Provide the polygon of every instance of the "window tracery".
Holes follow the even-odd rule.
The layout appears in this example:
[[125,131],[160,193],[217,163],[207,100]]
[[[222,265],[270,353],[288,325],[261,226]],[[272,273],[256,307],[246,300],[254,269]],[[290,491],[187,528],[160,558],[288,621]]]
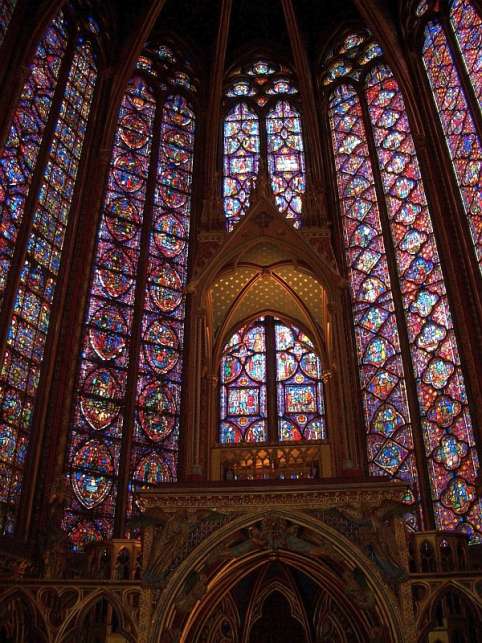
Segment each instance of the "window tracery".
[[0,167],[2,223],[1,254],[2,280],[2,316],[7,330],[2,342],[3,354],[0,375],[0,402],[4,424],[0,433],[1,471],[1,499],[7,506],[3,531],[8,534],[13,533],[31,437],[31,432],[58,278],[61,265],[62,253],[97,76],[97,67],[92,43],[60,14],[52,22],[39,42],[30,70],[14,114],[4,149],[0,154]]
[[257,319],[237,330],[229,339],[225,346],[220,367],[220,442],[224,444],[307,441],[326,439],[324,399],[321,362],[310,339],[299,328],[268,316]]
[[[373,201],[367,200],[364,193],[371,187],[380,211],[385,243],[393,261],[389,274],[394,298],[400,288],[400,308],[387,327],[393,342],[378,337],[381,365],[398,352],[397,332],[406,334],[410,355],[404,353],[405,379],[413,378],[418,404],[413,408],[415,431],[422,431],[426,461],[417,465],[427,468],[437,529],[461,529],[478,541],[481,528],[481,506],[475,490],[478,463],[464,381],[437,247],[415,148],[401,91],[391,71],[376,55],[364,70],[364,54],[352,53],[348,62],[343,61],[346,71],[338,76],[342,81],[330,94],[330,113],[335,161],[339,170],[338,187],[343,206],[346,257],[351,270],[352,291],[361,293],[354,269],[364,268],[363,283],[374,304],[389,285],[383,248],[380,244],[373,253],[373,241],[377,236],[377,227],[364,228],[367,212],[373,208]],[[411,458],[412,440],[396,443],[390,436],[390,447],[383,461],[384,445],[373,460],[390,476],[408,477],[402,466]],[[369,444],[377,444],[371,435],[379,433],[378,440],[386,446],[386,432],[395,433],[392,420],[377,425],[368,417]],[[367,350],[358,338],[358,354],[362,387],[367,395],[365,376]],[[385,379],[388,386],[383,397],[387,397],[399,380],[398,376]],[[354,210],[346,207],[347,199],[354,195],[359,199]],[[354,309],[356,335],[360,333],[356,294]],[[377,275],[375,280],[367,275],[367,267]],[[325,74],[326,85],[336,80]],[[408,406],[405,401],[404,417],[408,419]],[[343,130],[340,134],[336,127],[341,121]],[[375,153],[369,161],[370,145]],[[366,161],[371,167],[367,176]]]
[[291,72],[287,67],[273,64],[261,59],[255,63],[235,70],[230,74],[225,91],[225,101],[227,112],[224,123],[223,197],[227,230],[231,230],[246,212],[250,203],[250,195],[255,185],[261,158],[266,160],[276,203],[280,211],[298,228],[301,224],[302,200],[305,188],[305,166],[300,112],[297,107],[297,89],[290,78]]
[[191,101],[196,88],[189,66],[180,64],[173,49],[165,45],[148,48],[138,60],[136,72],[129,82],[119,112],[112,157],[97,240],[97,250],[86,317],[72,427],[68,448],[68,474],[74,494],[63,521],[74,547],[81,549],[86,543],[112,537],[115,516],[130,517],[138,511],[133,495],[137,488],[153,486],[176,478],[181,388],[185,302],[184,287],[186,283],[195,119]]

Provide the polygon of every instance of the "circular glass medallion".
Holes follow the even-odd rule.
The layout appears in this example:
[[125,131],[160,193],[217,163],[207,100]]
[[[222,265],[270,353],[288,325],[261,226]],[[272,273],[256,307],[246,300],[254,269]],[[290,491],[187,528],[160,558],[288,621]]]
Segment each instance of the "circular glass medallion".
[[225,383],[229,383],[238,377],[242,369],[242,366],[239,360],[236,358],[228,355],[223,358],[221,369],[222,375],[222,381]]
[[83,386],[80,406],[83,414],[88,423],[96,430],[101,430],[107,427],[117,416],[119,412],[119,406],[113,400],[119,397],[120,393],[118,384],[111,370],[104,368],[98,368],[91,372],[87,377]]
[[149,280],[149,287],[151,295],[157,307],[164,312],[171,312],[179,305],[182,299],[181,285],[181,280],[177,272],[171,267],[167,265],[163,265],[154,269],[151,273]]
[[114,177],[119,187],[131,193],[138,191],[143,186],[143,175],[146,168],[143,165],[142,160],[133,154],[125,154],[118,157],[114,163]]
[[185,205],[188,199],[187,194],[177,191],[180,189],[176,186],[169,183],[158,186],[160,195],[166,206],[174,209],[178,209]]
[[120,137],[125,144],[132,149],[140,149],[145,145],[148,139],[148,127],[145,121],[136,114],[127,114],[121,119],[120,126]]
[[306,353],[302,358],[300,363],[302,369],[306,376],[317,379],[321,378],[321,371],[320,362],[317,356],[313,353]]
[[89,332],[90,343],[97,354],[105,361],[111,360],[122,352],[126,344],[126,337],[128,331],[126,322],[118,309],[114,306],[104,306],[95,312],[90,322],[91,326]]
[[258,353],[246,359],[245,367],[246,371],[250,377],[254,380],[259,382],[263,382],[265,378],[266,372],[265,361],[265,357],[263,353]]
[[119,248],[114,248],[104,253],[100,260],[101,267],[99,270],[99,275],[101,283],[109,295],[115,298],[122,296],[130,289],[134,281],[131,276],[133,269],[132,263],[126,252]]
[[78,499],[86,508],[90,509],[103,502],[109,493],[112,487],[112,481],[110,477],[113,473],[113,463],[111,455],[106,446],[96,440],[90,440],[79,449],[74,456],[72,463],[72,471],[71,476],[72,486]]
[[145,350],[147,359],[151,367],[159,373],[165,373],[171,370],[177,362],[179,357],[178,350],[178,339],[172,328],[167,324],[157,320],[148,327],[145,337],[148,343],[145,344]]
[[139,404],[138,413],[141,426],[146,435],[152,440],[156,442],[163,440],[172,432],[175,423],[176,403],[173,393],[167,386],[163,385],[159,382],[151,382],[144,387],[139,398]]
[[128,198],[120,197],[110,202],[106,210],[106,217],[105,219],[107,228],[112,237],[121,242],[128,241],[134,237],[141,224],[141,218],[135,206],[130,202]]
[[164,133],[163,140],[163,149],[169,161],[177,165],[181,165],[184,164],[190,160],[191,137],[187,134],[179,130],[169,130]]
[[186,245],[185,238],[185,230],[183,225],[173,216],[168,214],[160,217],[154,233],[154,240],[159,251],[165,256],[169,258],[175,257],[181,253]]

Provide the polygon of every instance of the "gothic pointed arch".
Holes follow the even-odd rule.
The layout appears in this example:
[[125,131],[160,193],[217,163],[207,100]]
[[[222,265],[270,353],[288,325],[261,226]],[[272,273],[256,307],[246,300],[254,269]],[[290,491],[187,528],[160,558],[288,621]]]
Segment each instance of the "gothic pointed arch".
[[153,615],[157,640],[162,640],[162,636],[176,635],[187,642],[198,629],[198,619],[202,623],[228,590],[235,591],[235,585],[255,570],[261,570],[272,558],[272,552],[276,551],[276,560],[291,573],[299,570],[308,576],[318,587],[318,591],[328,588],[333,600],[352,623],[356,623],[355,630],[359,634],[373,628],[381,631],[393,641],[402,636],[400,616],[394,608],[393,594],[374,567],[361,551],[326,524],[318,523],[306,514],[301,512],[276,510],[264,519],[257,513],[231,519],[223,526],[213,526],[213,533],[203,540],[202,545],[195,547],[173,575],[165,571],[162,564],[162,554],[153,541],[147,553],[149,557],[148,572],[150,581],[164,577],[167,584]]

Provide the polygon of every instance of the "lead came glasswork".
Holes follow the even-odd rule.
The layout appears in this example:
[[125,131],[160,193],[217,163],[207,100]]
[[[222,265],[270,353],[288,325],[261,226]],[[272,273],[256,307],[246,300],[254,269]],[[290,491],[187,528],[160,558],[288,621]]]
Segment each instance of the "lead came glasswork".
[[301,131],[301,120],[298,112],[288,101],[280,101],[267,113],[266,122],[268,157],[268,167],[271,177],[273,191],[279,210],[286,214],[287,218],[293,221],[293,225],[297,228],[301,226],[302,197],[305,188],[303,147]]
[[475,94],[482,110],[482,21],[475,7],[470,0],[454,0],[451,2],[450,15],[450,21],[460,49],[464,63],[471,81]]
[[[418,395],[424,440],[429,469],[437,528],[463,530],[475,540],[479,540],[482,529],[481,520],[481,502],[476,498],[474,485],[478,472],[478,463],[463,376],[436,244],[418,162],[402,95],[394,77],[387,67],[380,65],[367,76],[365,90],[378,156],[378,160],[392,233]],[[456,413],[445,412],[443,426],[436,424],[438,413],[443,413],[443,408]],[[403,157],[403,164],[393,163],[396,157]],[[412,241],[417,233],[417,243],[406,242],[408,236]]]
[[[4,412],[4,418],[14,431],[20,457],[10,457],[10,470],[4,460],[1,483],[3,499],[10,507],[6,513],[13,521],[5,527],[8,534],[13,526],[14,504],[19,500],[26,446],[30,438],[31,425],[46,343],[65,234],[92,101],[97,73],[91,45],[79,40],[74,52],[58,117],[50,143],[48,156],[34,205],[31,229],[14,301],[14,306],[7,333],[5,355],[0,374],[0,403],[4,408],[15,409],[15,414]],[[36,97],[36,82],[29,78],[19,103],[27,106],[26,95],[30,96],[32,113],[37,120],[37,132],[32,141],[37,154],[43,125],[34,103],[41,101],[42,91]],[[44,86],[44,98],[51,100],[55,81],[52,73],[58,73],[60,48],[42,71],[42,78],[51,85]],[[66,46],[59,17],[47,33],[45,45],[47,49],[55,44],[58,48]],[[20,206],[27,194],[29,178],[27,173],[23,184],[10,184],[16,194],[14,207]],[[32,76],[38,80],[40,76],[40,62],[35,60]],[[13,124],[6,149],[13,144],[13,133],[22,134]],[[29,135],[24,131],[25,138],[16,153],[20,153],[22,146],[28,147]],[[5,195],[4,206],[14,205],[9,196]],[[19,210],[16,215],[18,226],[21,218]],[[15,242],[15,235],[10,235],[10,241]],[[26,169],[30,162],[22,163]],[[12,483],[9,490],[9,477]]]
[[[454,61],[446,36],[441,25],[437,22],[431,22],[426,25],[423,52],[423,60],[454,169],[479,265],[482,270],[482,190],[480,178],[482,174],[482,146],[476,130],[474,122]],[[470,23],[470,19],[476,12],[469,15],[465,13],[462,20],[461,16],[462,9],[468,7],[470,3],[456,3],[457,31],[463,51],[468,51],[468,31],[473,29],[473,36],[481,31],[480,25]],[[479,70],[474,89],[480,96],[482,75]],[[471,67],[475,73],[476,66],[480,66],[480,57],[478,62],[472,62]],[[466,21],[463,30],[460,24],[460,20]]]
[[237,222],[246,212],[249,205],[250,194],[253,189],[259,166],[259,127],[258,118],[245,103],[240,103],[235,106],[226,117],[224,127],[224,207],[228,230],[232,229]]
[[[233,444],[244,442],[264,442],[268,440],[268,415],[275,417],[278,430],[278,441],[322,440],[326,437],[324,401],[321,362],[310,339],[295,326],[289,326],[277,319],[273,320],[274,328],[261,317],[235,332],[225,346],[220,367],[220,443]],[[277,399],[276,408],[268,407],[268,384],[267,358],[276,362],[275,383]],[[275,347],[275,354],[266,356],[267,332],[274,335],[271,339]]]
[[324,398],[321,363],[312,342],[304,333],[294,326],[287,326],[279,320],[275,320],[275,338],[277,373],[278,423],[279,441],[320,440],[326,438]]
[[[39,43],[31,65],[31,71],[24,86],[15,111],[4,148],[0,154],[0,206],[1,210],[0,265],[0,304],[2,298],[19,228],[22,221],[25,204],[50,110],[62,59],[67,43],[67,35],[63,17],[60,13],[52,22]],[[19,146],[22,140],[23,147]]]
[[[263,147],[267,154],[266,160],[277,207],[297,229],[301,226],[302,199],[305,189],[305,174],[301,119],[300,114],[292,102],[298,90],[289,78],[289,69],[260,60],[252,65],[237,70],[229,81],[225,94],[228,99],[227,114],[224,120],[223,190],[226,227],[229,232],[247,211],[250,203],[250,195],[254,187],[260,166],[260,132],[263,131]],[[242,98],[242,102],[235,102],[235,98]]]
[[[154,195],[153,227],[150,234],[148,271],[142,325],[141,351],[137,386],[136,415],[130,468],[133,481],[129,503],[130,511],[135,511],[132,494],[137,488],[151,485],[163,475],[166,482],[177,477],[177,461],[181,399],[185,302],[184,289],[187,277],[188,242],[190,225],[191,193],[195,125],[195,116],[186,98],[180,95],[169,95],[163,106],[156,188]],[[144,479],[140,474],[144,469],[148,472]]]
[[[242,442],[262,442],[267,440],[266,365],[266,338],[263,320],[256,320],[250,324],[242,327],[232,335],[225,347],[220,367],[220,378],[221,382],[220,397],[220,443],[231,444]],[[249,366],[254,363],[258,366],[254,369]]]
[[[116,488],[123,423],[122,412],[126,387],[128,360],[134,301],[134,286],[138,267],[139,247],[156,103],[144,80],[138,76],[130,81],[120,108],[109,175],[98,236],[96,255],[85,327],[78,386],[72,429],[68,447],[69,475],[73,486],[74,496],[66,512],[63,525],[68,532],[75,548],[82,548],[95,534],[105,538],[111,538],[116,496]],[[74,482],[79,474],[78,454],[85,444],[94,439],[103,450],[107,449],[112,465],[102,473],[105,491],[94,505]],[[127,131],[134,119],[144,123],[143,131],[149,133],[140,147],[138,138],[133,142]],[[88,462],[82,465],[82,472],[87,476]],[[110,350],[104,349],[106,337]],[[130,159],[128,164],[118,159]]]
[[[370,157],[360,103],[356,90],[348,85],[341,85],[331,93],[329,112],[346,251],[352,301],[360,380],[368,439],[368,454],[371,473],[402,479],[410,483],[414,496],[418,499],[418,477],[413,449],[413,440],[402,360],[390,278]],[[410,523],[415,527],[418,520],[413,516]]]
[[[169,48],[163,46],[142,58],[138,69],[147,74],[149,82],[140,73],[130,80],[119,113],[113,153],[99,229],[95,268],[91,288],[80,367],[77,399],[74,412],[74,426],[68,450],[74,498],[65,515],[64,524],[75,549],[81,549],[91,541],[112,537],[115,511],[125,511],[128,522],[138,510],[134,495],[136,490],[176,479],[180,409],[185,301],[195,120],[188,98],[179,91],[179,84],[188,91],[195,91],[195,84],[186,74],[169,69],[177,60]],[[101,454],[107,449],[112,465],[99,473],[95,459],[79,464],[79,454],[85,443],[92,444],[93,439]],[[123,508],[116,507],[118,487],[127,478],[127,494]],[[139,270],[140,253],[146,253],[146,272]],[[126,472],[119,472],[119,457],[128,459]],[[140,348],[132,339],[133,331],[140,332]],[[166,85],[156,79],[165,72],[169,74]],[[128,523],[122,535],[135,535]],[[135,310],[140,311],[139,324],[134,324]],[[153,132],[155,118],[160,124],[159,132]],[[127,377],[130,368],[136,375],[136,379]],[[155,97],[150,85],[151,80],[156,88]]]

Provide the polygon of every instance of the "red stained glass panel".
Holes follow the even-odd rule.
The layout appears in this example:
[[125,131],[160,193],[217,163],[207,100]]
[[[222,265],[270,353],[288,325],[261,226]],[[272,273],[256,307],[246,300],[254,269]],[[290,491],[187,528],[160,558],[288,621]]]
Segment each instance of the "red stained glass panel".
[[[391,282],[379,211],[372,166],[360,101],[355,89],[348,85],[341,85],[331,94],[329,114],[341,209],[345,249],[348,267],[359,371],[368,441],[368,456],[371,474],[402,479],[410,483],[414,496],[418,499],[418,477],[415,459],[411,422]],[[416,520],[412,519],[412,525],[416,528]]]
[[[446,36],[441,25],[435,21],[426,26],[423,53],[423,60],[434,98],[450,156],[452,161],[478,262],[482,265],[482,189],[480,180],[482,173],[482,149],[471,112],[462,86]],[[459,34],[465,43],[466,34],[465,30]],[[477,81],[480,85],[480,72]]]
[[437,528],[463,530],[476,540],[481,537],[481,504],[475,493],[475,484],[478,473],[478,464],[463,375],[436,243],[415,149],[402,95],[395,79],[387,67],[379,66],[368,75],[366,83],[366,94],[393,240],[417,389],[424,441],[434,504]]

